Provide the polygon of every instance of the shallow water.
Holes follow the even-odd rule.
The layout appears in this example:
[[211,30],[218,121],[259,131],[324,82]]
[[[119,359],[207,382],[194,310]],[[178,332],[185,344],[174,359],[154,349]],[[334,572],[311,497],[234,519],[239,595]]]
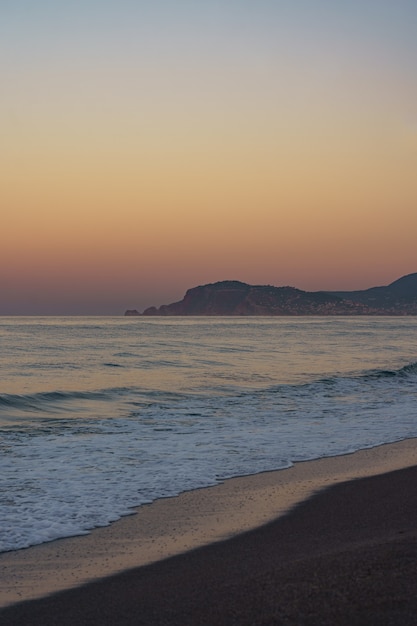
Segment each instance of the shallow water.
[[193,488],[214,484],[227,477],[290,466],[294,461],[344,453],[417,435],[417,317],[295,318],[0,318],[0,551],[20,548],[61,537],[80,534],[130,513],[134,506]]

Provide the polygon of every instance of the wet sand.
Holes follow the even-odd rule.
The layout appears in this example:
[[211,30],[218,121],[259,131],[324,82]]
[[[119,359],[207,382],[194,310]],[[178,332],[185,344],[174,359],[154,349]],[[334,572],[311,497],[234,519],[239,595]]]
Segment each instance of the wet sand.
[[[0,555],[1,605],[13,605],[0,610],[0,623],[9,625],[92,624],[333,624],[417,624],[417,468],[417,440],[408,440],[349,455],[296,464],[293,468],[230,480],[219,486],[190,492],[140,508],[138,513],[88,535]],[[55,595],[46,595],[61,589],[68,589]]]

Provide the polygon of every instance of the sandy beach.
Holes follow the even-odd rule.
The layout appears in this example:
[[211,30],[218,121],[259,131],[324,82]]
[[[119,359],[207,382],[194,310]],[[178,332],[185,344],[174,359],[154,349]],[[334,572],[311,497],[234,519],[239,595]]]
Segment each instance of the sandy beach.
[[0,555],[0,622],[8,625],[97,624],[417,624],[417,558],[417,499],[414,488],[417,478],[417,440],[411,439],[343,456],[298,463],[289,469],[227,480],[222,485],[189,492],[142,507],[135,514],[89,534]]

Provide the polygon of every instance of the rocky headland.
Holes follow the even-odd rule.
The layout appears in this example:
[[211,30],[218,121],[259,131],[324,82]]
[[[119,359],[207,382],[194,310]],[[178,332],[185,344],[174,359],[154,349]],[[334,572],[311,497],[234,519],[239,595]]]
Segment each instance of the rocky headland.
[[238,281],[222,281],[189,289],[181,301],[158,307],[150,307],[140,313],[136,310],[126,310],[125,316],[278,316],[301,315],[417,315],[417,272],[402,277],[387,286],[373,287],[365,290],[328,292],[309,292],[288,286],[276,287],[268,285],[251,285]]

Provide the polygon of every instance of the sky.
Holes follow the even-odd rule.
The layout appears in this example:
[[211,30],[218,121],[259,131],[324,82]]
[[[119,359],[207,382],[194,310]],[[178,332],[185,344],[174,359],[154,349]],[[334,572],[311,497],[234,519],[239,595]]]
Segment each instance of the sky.
[[0,315],[119,315],[129,308],[142,309],[181,300],[188,287],[232,278],[253,284],[290,285],[307,290],[348,290],[388,284],[403,275],[417,271],[417,36],[417,2],[413,0],[181,0],[0,0]]

